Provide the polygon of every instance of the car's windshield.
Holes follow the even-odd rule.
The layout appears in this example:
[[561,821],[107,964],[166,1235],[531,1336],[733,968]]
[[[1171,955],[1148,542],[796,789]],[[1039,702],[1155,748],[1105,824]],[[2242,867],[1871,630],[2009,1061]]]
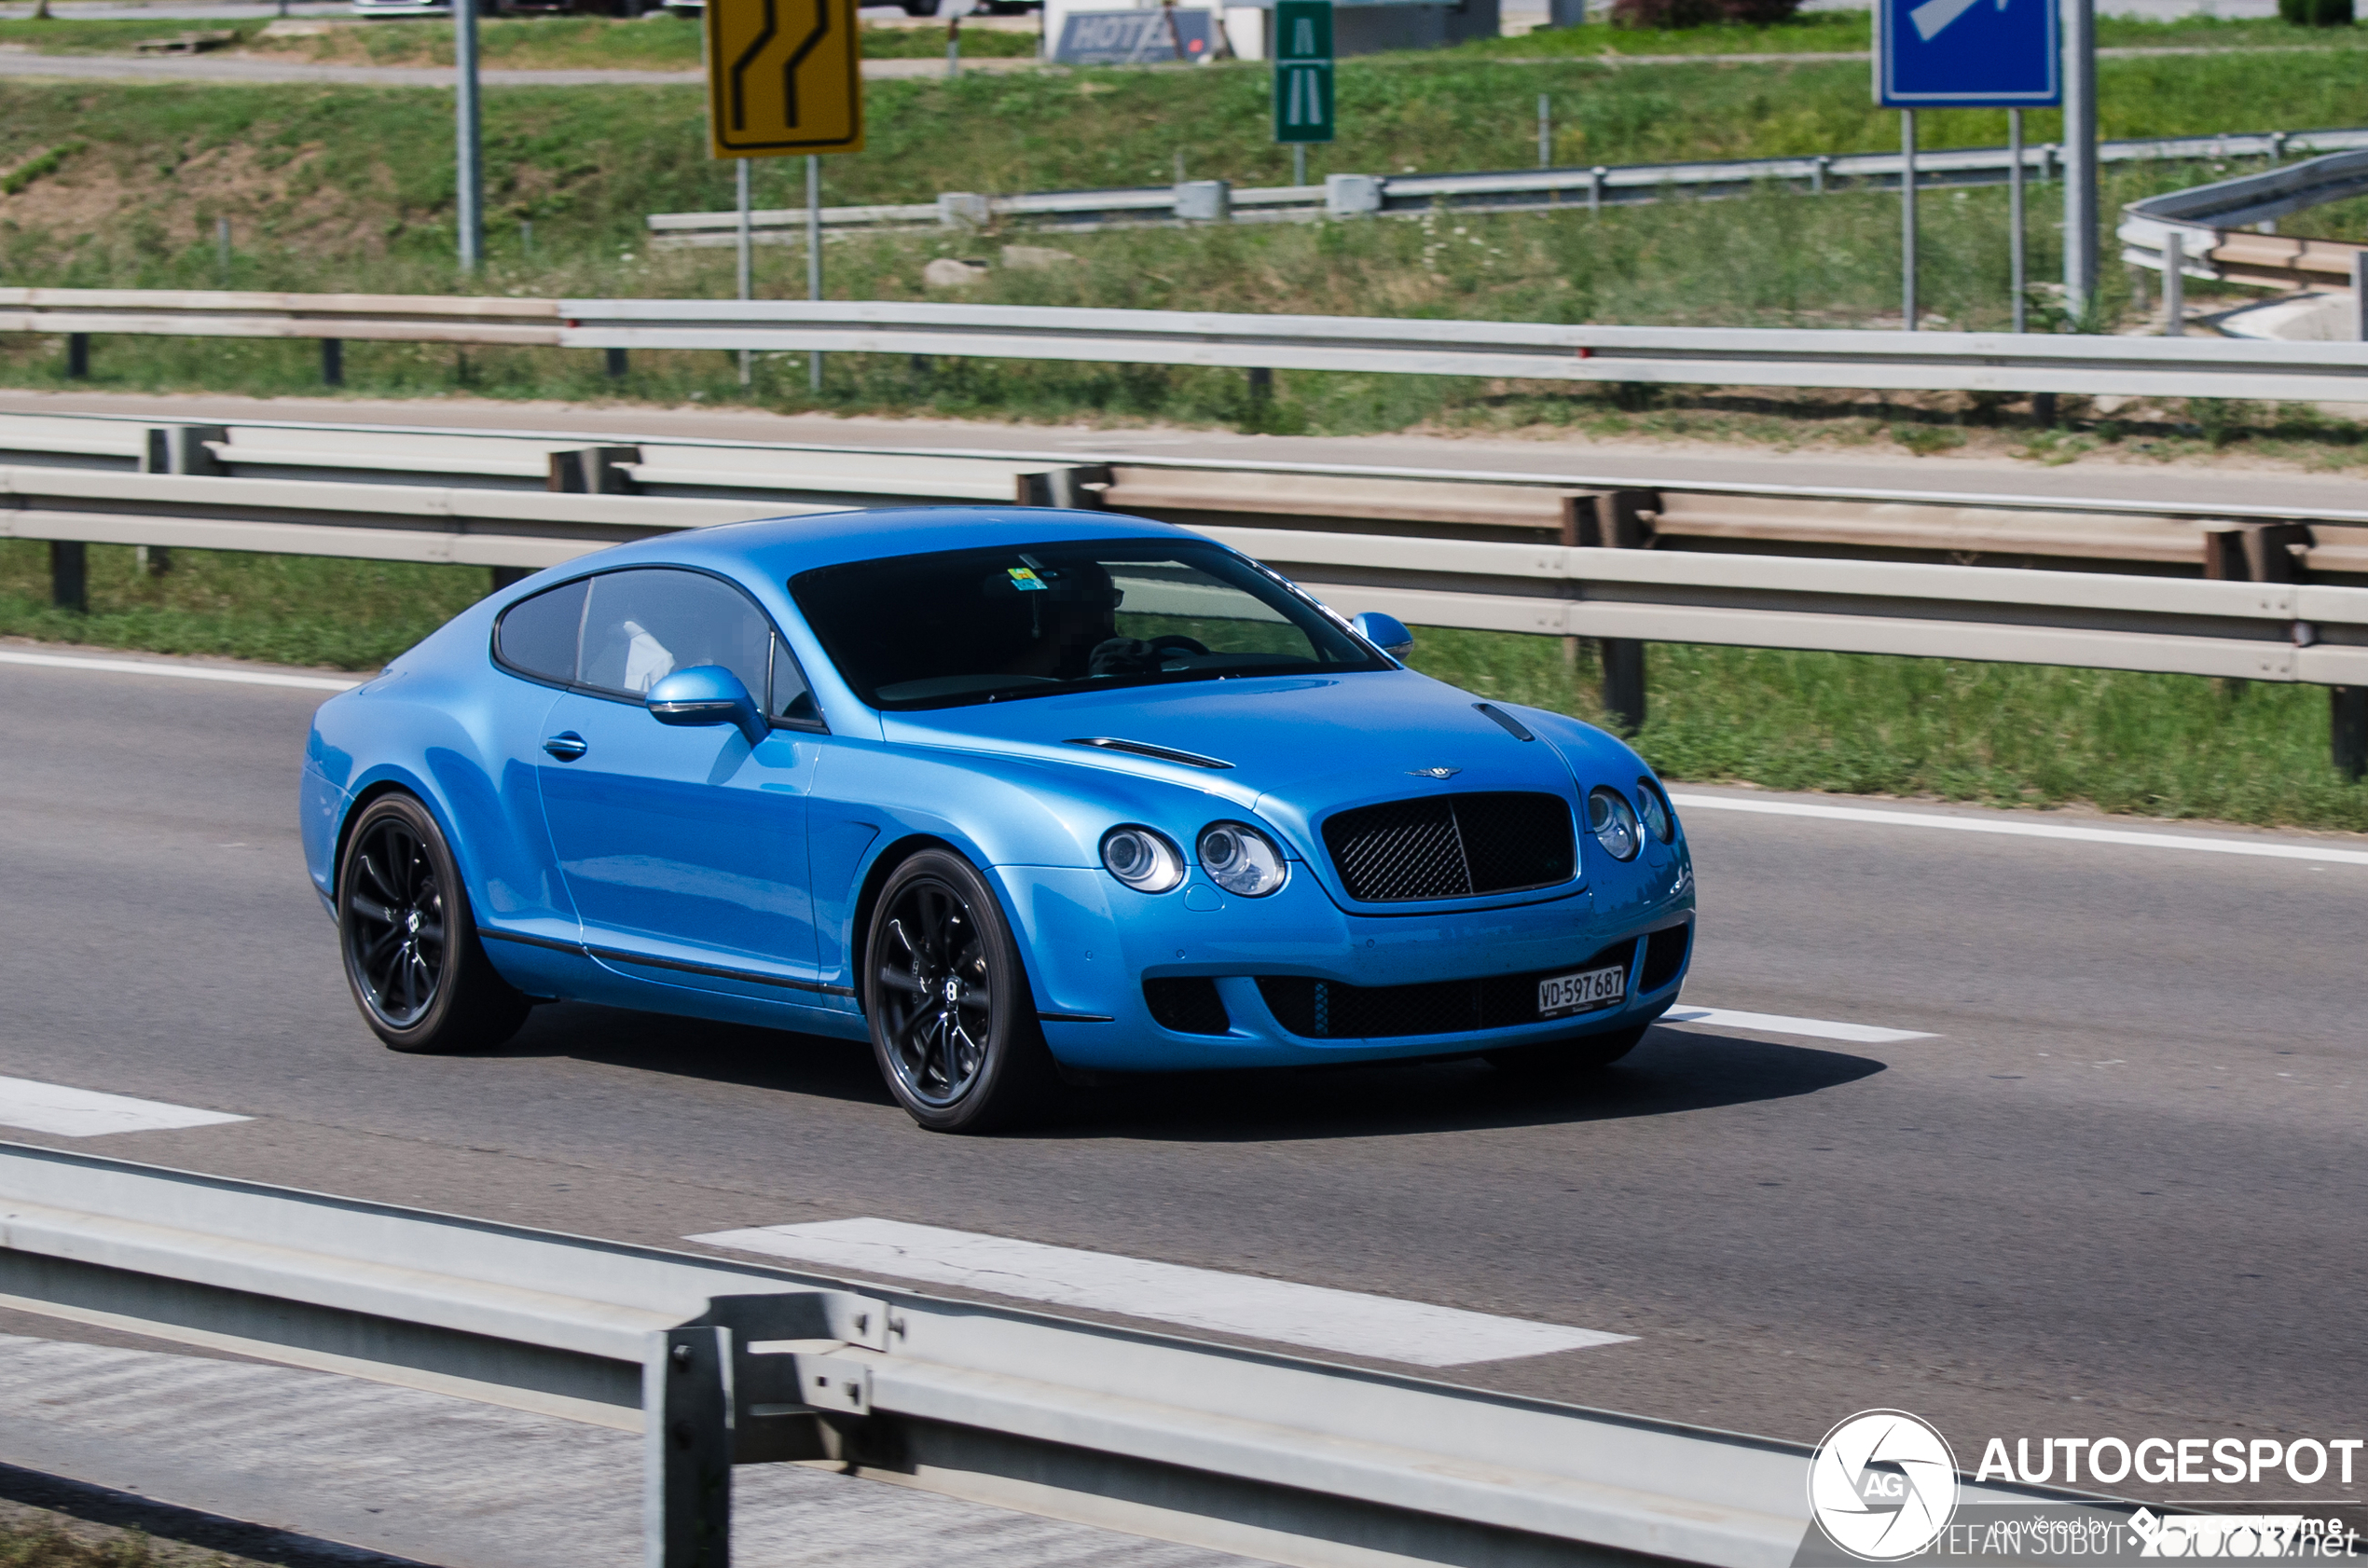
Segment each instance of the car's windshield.
[[889,709],[957,706],[1121,684],[1150,684],[1255,675],[1384,669],[1388,665],[1322,612],[1252,566],[1217,546],[1201,543],[1137,540],[1048,543],[897,557],[818,569],[792,580],[792,595],[841,672],[863,701]]

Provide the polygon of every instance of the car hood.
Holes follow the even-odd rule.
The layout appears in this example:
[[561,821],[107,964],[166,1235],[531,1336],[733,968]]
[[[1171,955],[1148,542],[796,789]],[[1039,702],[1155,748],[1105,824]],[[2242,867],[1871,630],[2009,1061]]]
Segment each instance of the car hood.
[[[1155,778],[1225,796],[1285,832],[1303,858],[1315,848],[1315,822],[1336,809],[1443,791],[1541,791],[1570,797],[1573,775],[1556,749],[1543,739],[1524,743],[1478,709],[1470,695],[1409,670],[1322,677],[1245,678],[1163,687],[1136,687],[885,716],[887,740],[978,750]],[[1073,744],[1081,738],[1115,738],[1228,762],[1230,768],[1215,769]]]

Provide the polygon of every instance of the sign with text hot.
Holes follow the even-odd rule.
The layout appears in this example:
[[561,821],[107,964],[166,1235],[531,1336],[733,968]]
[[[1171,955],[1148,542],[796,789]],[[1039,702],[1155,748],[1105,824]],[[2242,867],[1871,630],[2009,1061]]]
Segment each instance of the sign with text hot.
[[2061,93],[2057,0],[1877,0],[1878,24],[1875,61],[1876,101],[1885,107],[2042,107],[2058,104]]
[[1285,144],[1329,143],[1334,139],[1335,122],[1332,0],[1276,0],[1272,13],[1273,24],[1273,107],[1274,141]]
[[708,0],[705,16],[711,155],[726,158],[860,151],[864,141],[857,0]]

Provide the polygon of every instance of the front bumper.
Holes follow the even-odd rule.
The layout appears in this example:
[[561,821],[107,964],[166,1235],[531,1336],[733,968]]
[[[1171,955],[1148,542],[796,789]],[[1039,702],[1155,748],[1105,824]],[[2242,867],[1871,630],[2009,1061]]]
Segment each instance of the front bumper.
[[[1283,891],[1262,901],[1227,898],[1195,873],[1183,889],[1152,898],[1135,894],[1098,871],[1001,868],[1029,960],[1048,1045],[1068,1066],[1107,1071],[1150,1071],[1301,1065],[1452,1055],[1629,1029],[1649,1021],[1675,1001],[1692,957],[1689,939],[1680,963],[1657,965],[1653,988],[1643,988],[1647,935],[1691,923],[1695,885],[1683,846],[1657,850],[1628,865],[1591,868],[1589,885],[1549,898],[1463,911],[1385,917],[1343,912],[1300,866]],[[1375,988],[1489,979],[1577,969],[1604,947],[1634,941],[1627,995],[1614,1007],[1570,1016],[1435,1034],[1317,1038],[1291,1032],[1261,993],[1259,977],[1302,977],[1337,985]],[[1152,1016],[1143,982],[1188,977],[1212,980],[1227,1016],[1224,1033],[1191,1033],[1164,1025]]]

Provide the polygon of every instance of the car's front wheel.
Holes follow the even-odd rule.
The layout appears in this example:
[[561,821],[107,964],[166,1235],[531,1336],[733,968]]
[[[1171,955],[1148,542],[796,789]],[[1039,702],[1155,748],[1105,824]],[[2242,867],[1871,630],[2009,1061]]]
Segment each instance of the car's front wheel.
[[928,849],[899,864],[881,892],[869,933],[863,997],[876,1058],[888,1088],[918,1124],[935,1132],[980,1132],[1010,1124],[1039,1107],[1056,1078],[1035,1013],[1032,993],[1014,942],[996,898],[974,868],[955,853]]
[[337,906],[345,975],[366,1022],[389,1048],[406,1052],[449,1052],[495,1046],[517,1032],[532,1004],[495,972],[475,934],[469,901],[447,845],[426,808],[409,795],[390,793],[368,803],[351,830],[338,869]]

